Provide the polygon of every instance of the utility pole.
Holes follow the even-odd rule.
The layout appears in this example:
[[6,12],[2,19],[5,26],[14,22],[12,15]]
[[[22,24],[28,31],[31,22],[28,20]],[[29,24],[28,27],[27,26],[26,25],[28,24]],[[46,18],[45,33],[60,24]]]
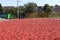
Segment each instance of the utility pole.
[[19,20],[19,11],[18,0],[17,1],[17,16]]

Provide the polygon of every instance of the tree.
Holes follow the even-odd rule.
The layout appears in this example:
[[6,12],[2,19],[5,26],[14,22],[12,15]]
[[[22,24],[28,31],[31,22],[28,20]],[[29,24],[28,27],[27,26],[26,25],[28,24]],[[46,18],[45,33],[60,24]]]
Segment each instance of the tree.
[[52,12],[51,7],[47,4],[45,4],[43,8],[44,14],[47,18],[51,13]]
[[19,12],[24,12],[25,11],[24,6],[19,6]]
[[25,12],[30,13],[34,11],[37,6],[37,4],[35,3],[28,3],[24,5],[25,9]]
[[17,9],[16,8],[12,8],[10,10],[9,8],[9,13],[11,13],[15,19],[17,16]]
[[2,12],[3,11],[2,6],[0,3],[0,12]]

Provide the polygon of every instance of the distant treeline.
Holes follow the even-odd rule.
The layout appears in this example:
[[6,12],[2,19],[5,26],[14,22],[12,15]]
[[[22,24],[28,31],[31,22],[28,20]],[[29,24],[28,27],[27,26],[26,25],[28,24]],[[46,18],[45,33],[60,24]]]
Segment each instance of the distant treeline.
[[25,4],[22,6],[16,7],[10,6],[2,7],[1,3],[0,6],[0,13],[10,13],[16,17],[17,19],[19,14],[19,18],[35,18],[46,17],[50,17],[54,16],[53,13],[54,15],[53,9],[54,8],[48,5],[50,4],[45,4],[44,6],[40,6],[40,7],[36,5],[38,4],[32,2]]

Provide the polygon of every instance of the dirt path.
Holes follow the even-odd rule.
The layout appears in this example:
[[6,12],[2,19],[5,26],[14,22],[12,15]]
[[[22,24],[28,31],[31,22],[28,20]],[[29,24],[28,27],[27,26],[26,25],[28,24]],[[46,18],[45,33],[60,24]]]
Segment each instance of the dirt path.
[[6,20],[0,21],[0,40],[60,40],[60,19],[53,19],[47,18],[49,19],[45,18],[39,18],[41,19],[37,18],[38,19],[35,18],[33,19],[16,19]]

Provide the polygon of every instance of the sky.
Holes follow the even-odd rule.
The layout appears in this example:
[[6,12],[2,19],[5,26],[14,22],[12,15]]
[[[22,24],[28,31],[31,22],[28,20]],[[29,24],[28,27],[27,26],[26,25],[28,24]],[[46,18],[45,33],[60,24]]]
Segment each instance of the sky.
[[[57,5],[55,4],[60,5],[60,0],[19,0],[18,5],[20,6],[25,4],[29,2],[33,2],[37,4],[38,6],[42,6],[46,4],[48,4],[52,6],[53,6]],[[0,2],[2,5],[3,6],[17,6],[17,0],[0,0]]]

